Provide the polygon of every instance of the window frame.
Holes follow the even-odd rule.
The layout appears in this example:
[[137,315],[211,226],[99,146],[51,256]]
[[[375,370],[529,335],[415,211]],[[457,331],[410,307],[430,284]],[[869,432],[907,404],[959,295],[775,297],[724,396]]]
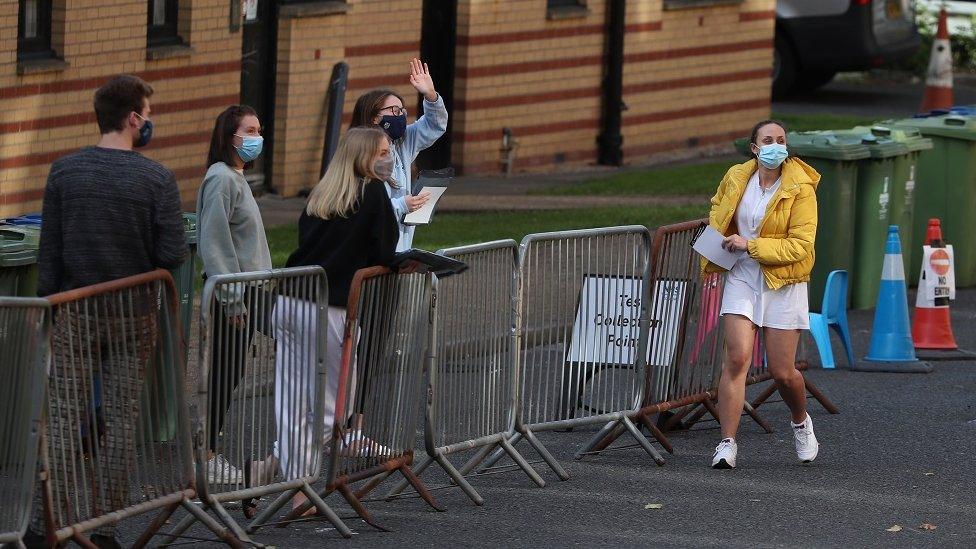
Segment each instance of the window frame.
[[[147,47],[150,48],[162,46],[179,45],[185,43],[179,33],[179,0],[147,0]],[[165,3],[164,9],[165,17],[165,23],[162,25],[153,25],[153,8],[155,3],[160,1]]]
[[573,8],[586,8],[586,0],[547,0],[547,10]]
[[56,57],[52,45],[52,26],[53,0],[35,0],[37,4],[37,27],[36,36],[28,38],[24,36],[26,8],[27,0],[18,0],[17,55],[17,60],[43,59]]

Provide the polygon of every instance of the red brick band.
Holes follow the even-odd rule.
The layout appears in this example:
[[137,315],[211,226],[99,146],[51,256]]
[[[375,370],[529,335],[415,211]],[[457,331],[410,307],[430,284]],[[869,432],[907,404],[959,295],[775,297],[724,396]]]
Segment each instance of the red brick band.
[[770,10],[766,11],[762,11],[740,12],[739,17],[739,22],[747,22],[761,20],[771,20],[775,19],[775,10]]
[[[17,121],[5,123],[0,123],[0,134],[64,127],[96,123],[94,112],[87,112],[61,116]],[[189,111],[231,105],[239,102],[239,94],[225,95],[164,103],[152,104],[151,108],[153,115]]]
[[[67,80],[37,84],[14,86],[0,88],[0,99],[7,99],[35,95],[40,95],[94,89],[105,83],[114,73],[98,77]],[[136,73],[136,75],[152,84],[153,80],[162,80],[176,78],[183,78],[241,71],[241,60],[237,60],[208,64],[150,70]]]
[[[59,158],[77,150],[76,148],[62,150],[36,153],[5,158],[0,158],[0,170],[5,169],[42,165],[53,162]],[[172,135],[154,138],[145,150],[154,150],[199,143],[208,143],[211,137],[211,132],[200,132],[191,134]]]

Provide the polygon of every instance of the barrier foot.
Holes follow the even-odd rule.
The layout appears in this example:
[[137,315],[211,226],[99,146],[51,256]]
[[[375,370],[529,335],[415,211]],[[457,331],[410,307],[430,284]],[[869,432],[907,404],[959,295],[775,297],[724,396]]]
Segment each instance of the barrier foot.
[[[385,499],[388,501],[403,492],[409,484],[409,480],[403,479],[389,492],[386,494]],[[423,459],[419,464],[414,471],[418,477],[435,461],[430,455],[425,455]]]
[[638,414],[638,418],[645,427],[649,430],[651,434],[662,446],[669,454],[674,454],[674,448],[666,436],[657,426],[654,422],[652,422],[646,414],[642,413]]
[[[173,532],[179,532],[175,535],[181,535],[195,521],[199,521],[210,530],[222,541],[228,545],[235,548],[245,548],[245,543],[254,544],[248,539],[242,539],[234,534],[234,532],[221,524],[208,514],[199,506],[188,500],[184,499],[182,505],[190,514],[189,521],[184,520],[175,528]],[[182,525],[186,522],[185,526]]]
[[515,462],[529,477],[533,481],[541,488],[546,486],[545,482],[538,473],[518,451],[510,444],[506,440],[502,439],[500,443],[502,447]]
[[829,398],[814,384],[804,376],[803,377],[805,386],[808,392],[831,414],[840,414],[839,410]]
[[721,421],[717,410],[715,406],[715,402],[712,398],[707,398],[701,402],[705,410],[712,416],[720,426]]
[[699,406],[691,413],[689,418],[683,422],[685,429],[690,429],[702,419],[708,411],[703,404],[699,403]]
[[[443,512],[447,510],[438,504],[426,486],[413,472],[407,464],[402,464],[399,469],[401,473],[408,481],[429,506],[438,511]],[[460,480],[466,484],[462,476]]]
[[336,488],[346,500],[362,520],[374,528],[381,531],[388,532],[392,531],[375,522],[372,516],[362,503],[345,483],[341,483]]
[[150,524],[140,537],[136,540],[132,546],[135,549],[140,549],[146,546],[159,529],[162,527],[172,514],[181,504],[177,502],[164,508]]
[[[569,475],[565,470],[537,438],[531,430],[525,429],[523,433],[524,437],[548,465],[557,475],[560,479],[565,481],[569,479]],[[510,444],[514,446],[514,443],[510,441]],[[499,450],[504,453],[504,449]]]
[[294,495],[298,493],[299,489],[295,488],[283,492],[269,505],[260,511],[253,519],[245,529],[249,534],[254,532],[274,516]]
[[[497,448],[478,469],[478,473],[483,473],[492,467],[506,454],[503,448]],[[517,432],[509,441],[510,445],[514,446],[520,442],[524,436],[521,432]]]
[[441,466],[454,483],[460,486],[466,496],[477,505],[485,505],[485,500],[464,477],[451,463],[444,454],[438,453],[436,458],[437,464]]
[[492,444],[484,446],[458,470],[463,475],[467,475],[482,463],[485,459],[495,448],[498,444]]
[[371,479],[355,492],[356,498],[363,499],[389,477],[392,473],[392,471],[384,471]]
[[658,466],[662,466],[666,463],[662,455],[658,452],[628,417],[624,416],[619,421],[630,433],[637,441],[640,446],[650,455]]
[[777,386],[775,382],[771,382],[751,403],[751,407],[754,409],[758,409],[766,400],[776,392]]
[[696,403],[687,406],[672,415],[667,419],[662,427],[662,431],[684,430],[688,429],[688,426],[682,422],[685,416],[694,411],[700,409],[700,405]]
[[574,460],[582,460],[588,455],[600,452],[605,449],[623,433],[624,429],[615,421],[611,421],[604,426],[589,442],[574,455]]
[[[163,541],[162,545],[164,546],[174,542],[178,538],[195,522],[197,521],[197,517],[193,514],[188,512],[187,516],[182,519],[169,531],[159,535],[162,537]],[[195,506],[195,503],[183,501],[182,506],[190,505]]]
[[755,423],[757,423],[767,434],[775,432],[767,420],[758,414],[753,406],[747,401],[743,401],[743,409]]
[[81,533],[74,533],[70,539],[82,547],[86,549],[99,549],[88,537]]
[[242,542],[250,545],[254,547],[265,547],[253,541],[241,526],[237,523],[220,502],[213,502],[211,507],[224,524],[228,527],[236,538]]
[[301,490],[316,509],[320,515],[324,516],[336,529],[343,538],[352,538],[352,532],[348,527],[328,504],[327,505],[319,494],[307,484],[302,486]]

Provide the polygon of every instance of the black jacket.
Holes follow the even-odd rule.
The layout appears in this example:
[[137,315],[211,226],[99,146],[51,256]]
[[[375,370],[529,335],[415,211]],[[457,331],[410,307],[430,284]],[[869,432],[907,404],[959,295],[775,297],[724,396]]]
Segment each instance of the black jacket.
[[286,266],[320,265],[325,269],[329,285],[329,305],[346,308],[351,284],[356,270],[372,266],[389,266],[392,262],[399,236],[399,232],[389,196],[382,181],[372,180],[364,185],[361,195],[352,213],[347,218],[337,217],[327,220],[312,216],[304,210],[299,221],[299,246],[289,257]]

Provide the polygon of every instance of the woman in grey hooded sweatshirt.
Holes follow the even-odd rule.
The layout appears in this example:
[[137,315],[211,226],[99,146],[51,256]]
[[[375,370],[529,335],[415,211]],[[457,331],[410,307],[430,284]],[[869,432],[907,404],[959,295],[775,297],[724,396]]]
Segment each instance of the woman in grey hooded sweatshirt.
[[[197,201],[198,251],[203,263],[204,277],[218,275],[271,269],[271,257],[260,212],[243,172],[260,154],[263,146],[260,123],[253,108],[245,105],[235,105],[224,110],[216,119],[207,162],[209,167],[199,190]],[[257,297],[251,287],[245,290],[226,285],[218,295],[219,305],[214,308],[211,322],[215,328],[209,374],[209,405],[207,410],[209,429],[207,476],[210,483],[237,484],[244,482],[243,472],[236,466],[228,462],[219,451],[220,434],[233,392],[245,374],[245,354],[234,350],[247,347],[255,330],[268,331],[261,319],[250,313],[262,308],[254,306]]]
[[409,77],[410,83],[423,97],[423,114],[412,124],[407,125],[407,110],[402,96],[390,89],[379,89],[368,92],[359,97],[355,106],[350,127],[378,126],[386,132],[393,146],[390,151],[394,161],[393,172],[387,186],[400,233],[396,250],[401,251],[411,248],[415,226],[403,224],[404,215],[420,208],[427,202],[429,196],[426,192],[414,197],[411,193],[411,166],[420,152],[429,147],[447,131],[448,113],[442,98],[436,91],[426,64],[415,58],[410,63],[411,73]]

